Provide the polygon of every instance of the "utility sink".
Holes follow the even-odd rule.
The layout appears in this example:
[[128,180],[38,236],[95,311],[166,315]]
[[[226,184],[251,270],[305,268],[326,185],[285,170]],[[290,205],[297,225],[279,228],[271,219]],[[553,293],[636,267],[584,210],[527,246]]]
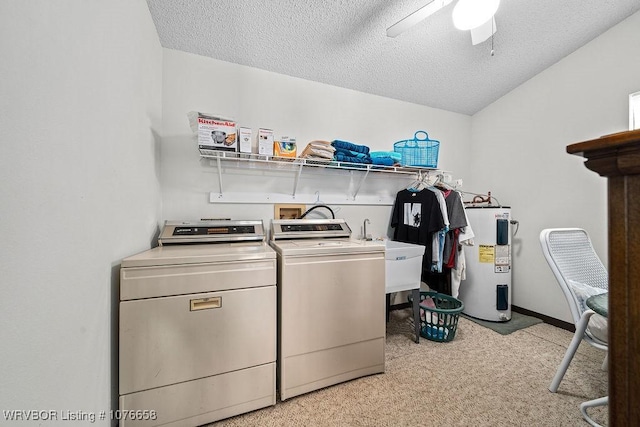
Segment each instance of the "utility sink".
[[386,293],[403,291],[420,288],[422,264],[425,246],[389,240],[385,241],[385,283]]

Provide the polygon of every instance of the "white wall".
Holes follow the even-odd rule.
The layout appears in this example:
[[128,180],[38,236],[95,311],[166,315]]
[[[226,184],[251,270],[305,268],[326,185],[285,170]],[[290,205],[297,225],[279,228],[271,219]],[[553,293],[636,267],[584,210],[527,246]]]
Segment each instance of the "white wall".
[[[0,251],[0,410],[56,410],[60,419],[63,411],[107,411],[117,408],[117,293],[119,260],[151,246],[158,226],[160,206],[158,158],[159,130],[161,123],[161,98],[162,50],[145,1],[116,0],[105,2],[77,0],[64,2],[7,0],[0,3],[0,233],[2,240]],[[69,424],[58,422],[33,422],[44,425]],[[95,424],[108,425],[108,417]]]
[[[441,141],[439,167],[452,172],[455,177],[465,178],[469,164],[470,117],[251,68],[173,50],[164,49],[162,168],[163,213],[164,219],[210,218],[263,219],[267,225],[273,217],[273,207],[271,203],[247,204],[209,203],[209,191],[219,191],[217,169],[201,163],[196,144],[187,119],[187,111],[201,111],[233,118],[241,125],[251,127],[255,135],[259,127],[272,128],[276,135],[291,135],[297,138],[300,151],[310,141],[316,139],[341,139],[368,146],[373,150],[393,150],[393,142],[411,138],[416,130],[426,130],[431,137]],[[282,195],[293,191],[293,174],[274,171],[251,174],[225,167],[223,178],[224,192],[253,195],[276,192]],[[315,192],[320,190],[320,200],[334,199],[344,192],[352,178],[350,173],[304,170],[297,198],[315,201]],[[331,203],[358,236],[364,217],[371,220],[371,232],[377,236],[387,235],[391,207],[337,205]],[[359,195],[374,194],[382,187],[393,194],[411,182],[404,177],[370,174]]]
[[540,313],[571,322],[570,310],[541,253],[538,236],[543,228],[575,226],[585,228],[591,236],[596,249],[606,265],[607,247],[606,179],[583,167],[583,158],[565,153],[567,145],[628,129],[628,94],[640,90],[640,13],[637,13],[473,116],[472,127],[473,140],[472,157],[473,187],[493,192],[502,204],[511,205],[514,218],[520,221],[520,229],[514,243],[513,304]]

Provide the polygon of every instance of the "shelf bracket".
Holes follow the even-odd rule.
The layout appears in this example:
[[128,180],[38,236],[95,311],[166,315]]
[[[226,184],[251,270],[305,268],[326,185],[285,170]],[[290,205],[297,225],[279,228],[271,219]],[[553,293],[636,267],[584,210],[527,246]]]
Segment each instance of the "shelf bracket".
[[355,200],[358,193],[362,185],[366,179],[370,171],[370,166],[367,166],[366,172],[364,174],[362,178],[359,182],[352,197],[353,200]]
[[303,168],[304,162],[300,162],[299,166],[294,179],[294,185],[292,195],[293,198],[295,198],[298,184],[301,173]]
[[219,181],[219,193],[220,197],[222,197],[223,191],[222,169],[222,168],[220,155],[216,157],[217,163],[217,169]]

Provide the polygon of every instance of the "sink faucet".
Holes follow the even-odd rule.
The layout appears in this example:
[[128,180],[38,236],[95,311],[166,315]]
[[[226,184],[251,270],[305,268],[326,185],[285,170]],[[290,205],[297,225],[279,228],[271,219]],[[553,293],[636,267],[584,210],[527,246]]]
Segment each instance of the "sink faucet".
[[371,241],[372,239],[367,233],[367,224],[370,224],[370,220],[368,218],[364,220],[363,227],[363,239],[367,241]]

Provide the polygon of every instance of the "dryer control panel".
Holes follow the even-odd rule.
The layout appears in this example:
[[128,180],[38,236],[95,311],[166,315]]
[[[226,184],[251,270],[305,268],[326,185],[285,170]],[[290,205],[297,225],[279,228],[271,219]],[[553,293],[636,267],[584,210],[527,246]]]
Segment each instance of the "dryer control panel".
[[342,219],[289,219],[285,220],[272,220],[271,240],[286,239],[317,238],[346,237],[350,237],[351,231],[346,222]]
[[158,240],[160,246],[172,244],[229,242],[240,241],[265,241],[265,234],[263,224],[261,220],[251,221],[219,220],[213,221],[166,221],[164,227]]

